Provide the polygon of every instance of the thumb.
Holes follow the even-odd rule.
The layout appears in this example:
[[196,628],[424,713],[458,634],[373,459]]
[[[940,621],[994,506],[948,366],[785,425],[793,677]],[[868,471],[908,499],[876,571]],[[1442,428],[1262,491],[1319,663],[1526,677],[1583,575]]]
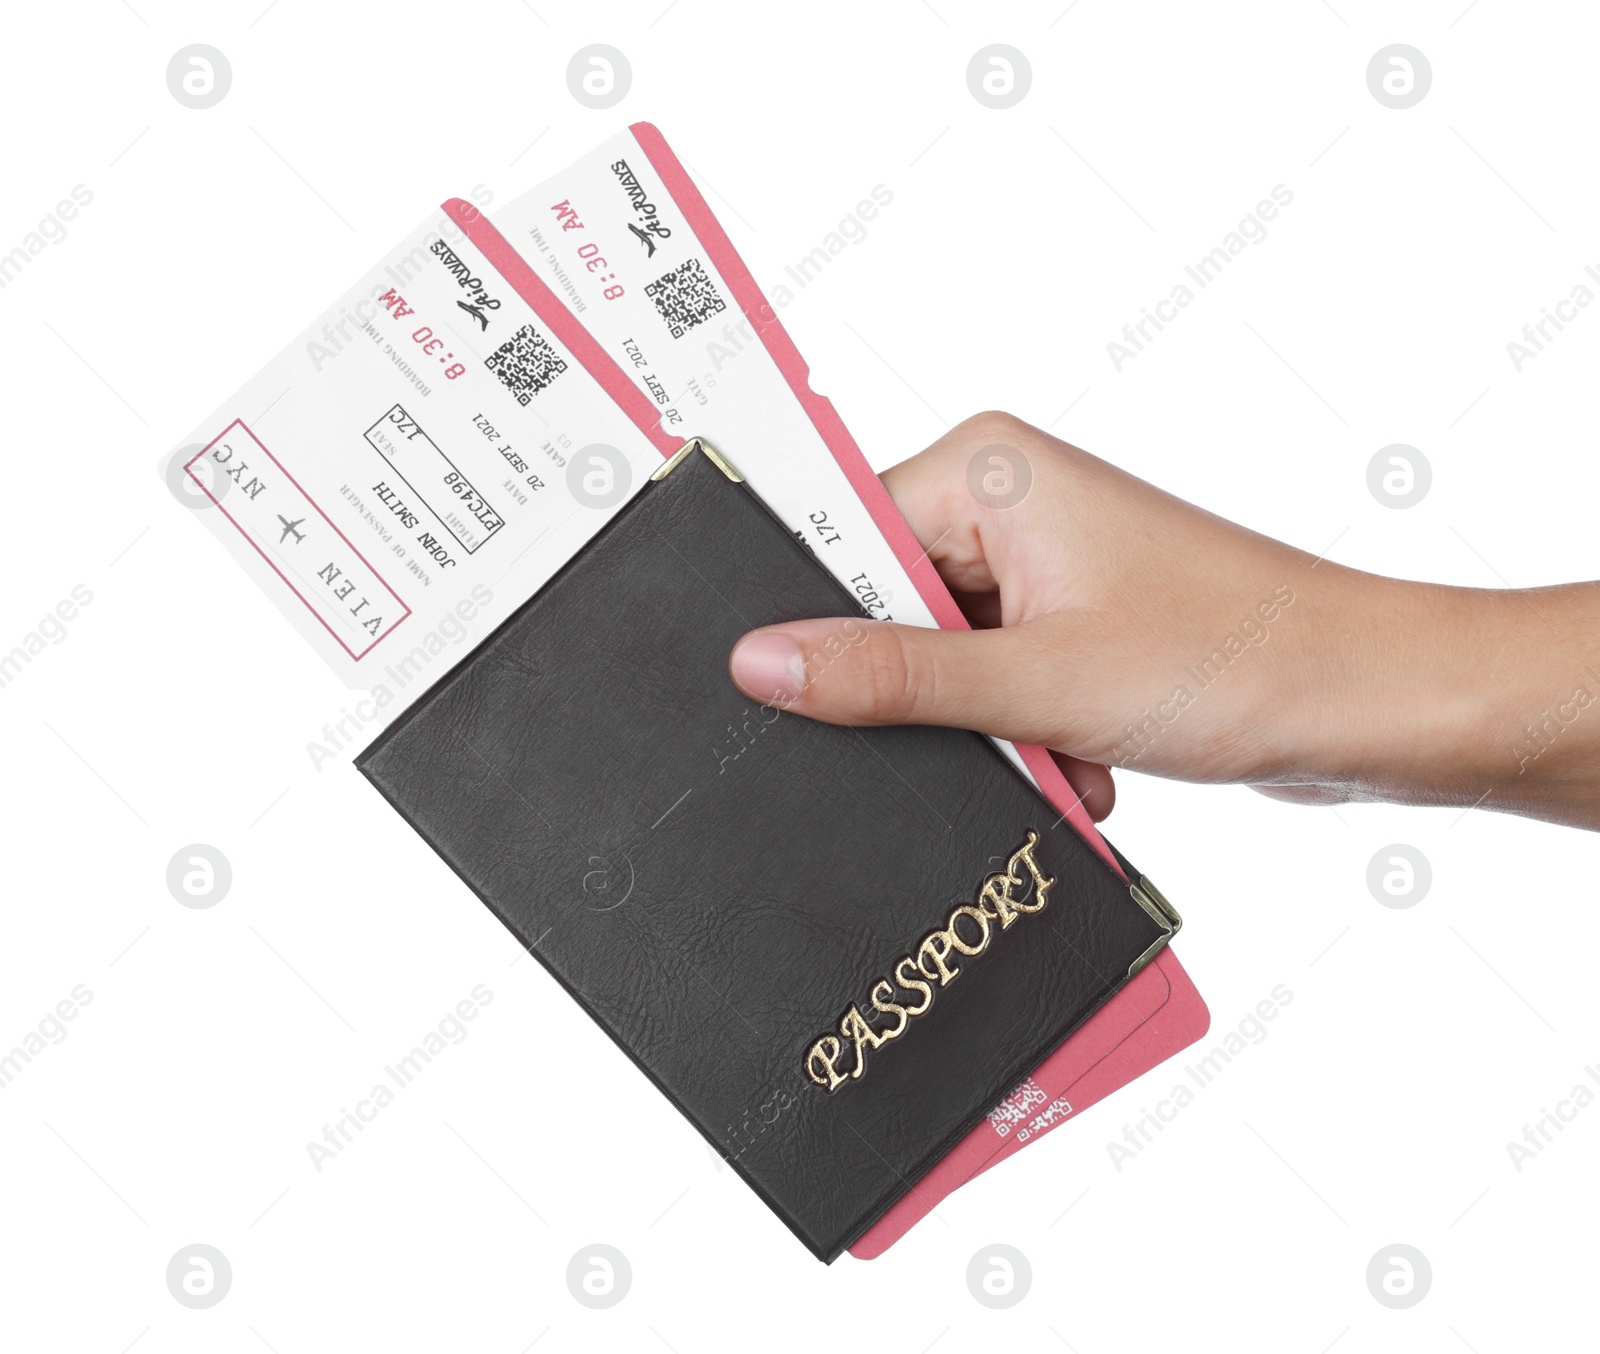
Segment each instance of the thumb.
[[1049,683],[1040,679],[1050,668],[1043,644],[1024,626],[971,631],[931,629],[888,622],[843,618],[794,622],[753,631],[739,640],[730,655],[730,673],[736,685],[752,699],[828,723],[851,725],[927,724],[967,728],[1013,741],[1059,744],[1063,731],[1052,725]]

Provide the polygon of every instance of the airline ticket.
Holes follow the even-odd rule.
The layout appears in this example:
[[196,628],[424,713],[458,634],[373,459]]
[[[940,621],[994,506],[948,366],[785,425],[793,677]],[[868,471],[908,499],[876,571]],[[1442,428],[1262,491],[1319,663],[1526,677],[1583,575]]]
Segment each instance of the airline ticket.
[[[166,464],[168,479],[317,652],[353,687],[372,688],[385,668],[408,674],[434,656],[440,625],[470,617],[474,633],[482,636],[579,550],[659,465],[665,446],[646,427],[642,403],[631,415],[588,369],[569,341],[583,341],[553,297],[539,298],[543,315],[513,289],[471,242],[460,222],[441,209],[403,241],[193,432]],[[457,214],[469,222],[477,209],[462,203]]]

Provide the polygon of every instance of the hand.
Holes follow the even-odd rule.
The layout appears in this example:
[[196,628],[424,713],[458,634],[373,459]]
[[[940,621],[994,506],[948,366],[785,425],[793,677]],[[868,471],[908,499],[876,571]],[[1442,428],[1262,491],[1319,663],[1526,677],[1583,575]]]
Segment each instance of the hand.
[[832,724],[948,724],[1050,748],[1096,820],[1109,813],[1114,795],[1109,765],[1208,783],[1243,783],[1280,798],[1318,804],[1358,798],[1484,806],[1600,830],[1600,583],[1502,592],[1391,580],[1349,569],[1229,523],[1003,413],[975,415],[882,479],[974,628],[967,632],[855,621],[864,638],[833,661],[807,662],[841,625],[830,618],[768,627],[741,638],[730,659],[731,676],[746,695]]

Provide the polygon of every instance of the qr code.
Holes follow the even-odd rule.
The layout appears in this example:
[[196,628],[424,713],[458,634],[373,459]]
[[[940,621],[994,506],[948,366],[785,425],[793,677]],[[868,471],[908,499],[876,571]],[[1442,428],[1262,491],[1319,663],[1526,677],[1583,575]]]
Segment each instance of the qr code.
[[531,325],[523,325],[485,361],[485,366],[494,373],[521,406],[525,406],[567,368],[567,363]]
[[691,259],[645,287],[645,292],[653,301],[673,338],[679,338],[687,331],[726,309],[726,304],[700,260]]

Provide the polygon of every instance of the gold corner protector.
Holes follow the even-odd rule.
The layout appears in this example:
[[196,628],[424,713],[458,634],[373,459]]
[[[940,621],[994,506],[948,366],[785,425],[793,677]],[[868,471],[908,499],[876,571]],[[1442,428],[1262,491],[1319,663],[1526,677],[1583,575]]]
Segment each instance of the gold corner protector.
[[1163,928],[1163,933],[1129,966],[1128,975],[1130,979],[1149,964],[1182,928],[1182,918],[1176,909],[1147,876],[1141,876],[1137,882],[1129,884],[1129,892],[1133,899],[1150,918]]
[[731,464],[705,440],[696,438],[686,442],[649,477],[652,482],[662,480],[698,449],[733,483],[744,483],[743,478]]
[[692,454],[699,444],[696,440],[690,440],[682,445],[678,450],[658,467],[649,477],[652,482],[663,479]]
[[1168,926],[1170,933],[1176,935],[1182,926],[1182,918],[1176,909],[1147,876],[1141,876],[1138,883],[1130,885],[1130,891],[1143,909],[1155,920]]
[[733,466],[730,462],[708,443],[702,440],[698,440],[698,444],[704,453],[730,481],[737,484],[744,483],[743,477]]

